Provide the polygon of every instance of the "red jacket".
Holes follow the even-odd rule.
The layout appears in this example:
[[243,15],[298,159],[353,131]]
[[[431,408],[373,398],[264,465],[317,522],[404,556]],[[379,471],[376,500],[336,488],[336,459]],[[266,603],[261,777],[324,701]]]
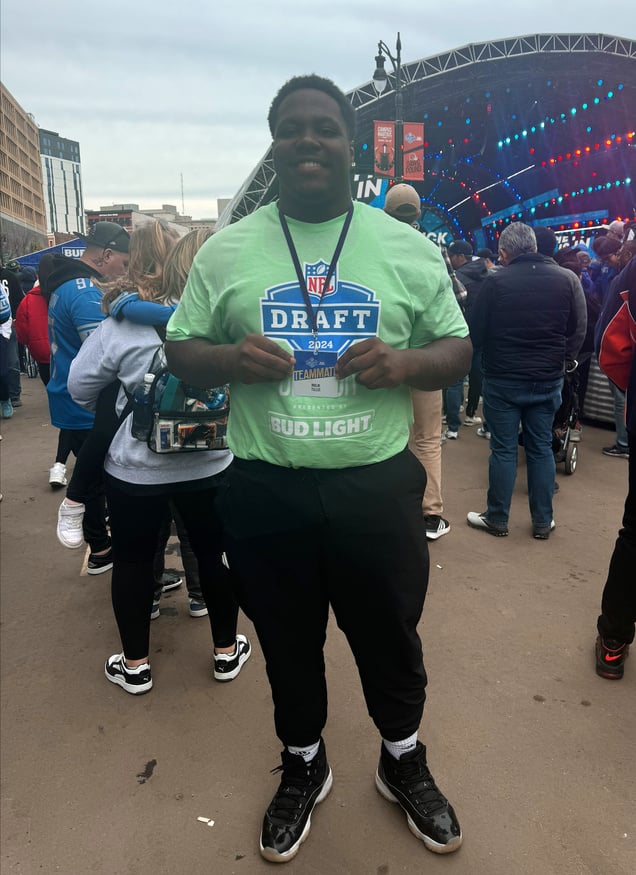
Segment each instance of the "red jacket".
[[601,369],[618,388],[626,392],[626,424],[628,432],[636,435],[636,257],[635,255],[618,276],[612,280],[607,292],[607,297],[596,328],[596,346],[599,365]]
[[39,281],[26,295],[20,303],[16,313],[15,326],[18,341],[27,346],[34,360],[39,363],[48,363],[50,359],[50,347],[48,331],[48,309],[47,300],[42,296]]

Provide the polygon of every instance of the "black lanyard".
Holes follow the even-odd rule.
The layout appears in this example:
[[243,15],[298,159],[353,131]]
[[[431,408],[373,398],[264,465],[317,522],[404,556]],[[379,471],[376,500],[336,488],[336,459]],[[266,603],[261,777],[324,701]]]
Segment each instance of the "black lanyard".
[[301,268],[297,252],[285,217],[279,208],[279,217],[281,225],[289,250],[296,273],[306,308],[311,322],[313,334],[315,340],[318,330],[317,317],[322,301],[322,295],[328,288],[343,247],[353,216],[353,202],[349,208],[335,249],[328,270],[319,303],[315,310],[312,306],[305,278]]

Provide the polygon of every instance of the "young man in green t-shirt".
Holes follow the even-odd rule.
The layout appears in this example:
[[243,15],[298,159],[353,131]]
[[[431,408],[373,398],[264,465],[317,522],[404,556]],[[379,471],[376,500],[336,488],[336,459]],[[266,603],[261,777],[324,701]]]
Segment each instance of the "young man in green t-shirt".
[[356,659],[369,712],[383,738],[376,782],[379,792],[405,809],[411,830],[435,853],[453,852],[461,843],[461,830],[451,806],[437,788],[426,764],[426,749],[416,738],[424,706],[426,678],[417,630],[428,582],[428,556],[421,502],[426,480],[424,469],[406,447],[412,415],[409,387],[437,390],[466,374],[472,357],[467,328],[454,297],[443,259],[435,246],[379,211],[350,199],[354,112],[348,100],[332,82],[313,75],[291,79],[274,98],[269,115],[280,198],[213,236],[197,254],[183,298],[168,327],[167,355],[172,372],[197,385],[231,383],[232,401],[228,438],[235,457],[219,507],[226,531],[226,550],[242,608],[255,625],[266,662],[275,708],[276,732],[283,743],[281,783],[265,815],[259,844],[264,858],[281,863],[292,859],[309,832],[311,811],[330,792],[332,777],[321,735],[328,715],[323,651],[330,604]]

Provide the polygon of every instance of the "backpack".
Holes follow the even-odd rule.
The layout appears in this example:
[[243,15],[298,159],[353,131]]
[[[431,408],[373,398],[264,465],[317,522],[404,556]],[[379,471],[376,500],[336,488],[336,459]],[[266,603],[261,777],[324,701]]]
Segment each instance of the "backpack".
[[143,383],[137,386],[132,397],[132,433],[135,438],[146,442],[150,450],[156,453],[175,453],[222,450],[227,449],[227,427],[229,411],[229,385],[205,390],[190,386],[169,372],[162,344],[156,353]]

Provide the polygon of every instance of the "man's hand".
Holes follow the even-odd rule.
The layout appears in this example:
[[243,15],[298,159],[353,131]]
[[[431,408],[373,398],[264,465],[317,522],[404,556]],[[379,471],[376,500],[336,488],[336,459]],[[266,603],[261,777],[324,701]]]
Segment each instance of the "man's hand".
[[353,374],[357,374],[356,381],[369,389],[394,388],[406,382],[408,377],[408,350],[395,350],[379,339],[375,337],[351,345],[338,360],[336,367],[336,377],[341,380]]
[[267,337],[257,334],[250,334],[234,347],[235,362],[232,370],[234,375],[233,379],[249,384],[264,382],[280,381],[291,375],[293,370],[294,358],[276,343]]
[[336,366],[336,377],[340,380],[356,373],[356,381],[370,389],[394,388],[403,384],[428,391],[432,391],[447,387],[469,372],[472,358],[472,346],[469,338],[441,338],[421,348],[395,350],[376,337],[351,345],[339,359]]

